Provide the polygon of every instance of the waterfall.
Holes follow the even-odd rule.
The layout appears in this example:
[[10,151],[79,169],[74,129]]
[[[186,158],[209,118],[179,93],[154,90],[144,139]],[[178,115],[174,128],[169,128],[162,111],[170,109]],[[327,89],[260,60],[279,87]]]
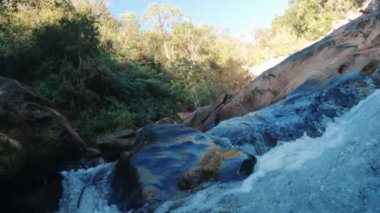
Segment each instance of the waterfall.
[[[325,132],[320,138],[311,138],[306,135],[292,142],[281,143],[276,147],[259,157],[255,172],[249,177],[242,181],[218,184],[196,192],[187,197],[170,200],[162,204],[156,211],[161,212],[380,212],[380,121],[380,89],[375,92],[343,115],[328,124]],[[116,206],[110,204],[110,180],[114,163],[99,165],[93,168],[62,172],[64,190],[59,212],[119,212]]]
[[216,185],[198,192],[185,199],[168,201],[158,208],[156,212],[207,212],[211,211],[216,212],[380,212],[380,130],[380,91],[378,90],[361,102],[347,113],[329,124],[323,136],[315,139],[304,136],[290,143],[282,143],[259,158],[257,167],[252,175],[243,181],[239,182]]
[[60,201],[60,208],[58,213],[76,212],[81,213],[114,213],[119,212],[116,206],[108,204],[110,193],[110,180],[112,171],[114,167],[114,163],[105,164],[104,163],[92,168],[67,171],[62,172],[63,178],[63,187],[64,189],[62,197]]

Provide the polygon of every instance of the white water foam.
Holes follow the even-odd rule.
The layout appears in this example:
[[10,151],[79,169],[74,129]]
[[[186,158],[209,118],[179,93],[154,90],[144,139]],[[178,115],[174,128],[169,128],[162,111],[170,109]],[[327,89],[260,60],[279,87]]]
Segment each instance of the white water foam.
[[81,213],[118,213],[119,211],[117,207],[113,205],[109,205],[107,200],[109,199],[110,191],[110,180],[112,171],[114,167],[113,162],[108,164],[101,164],[92,168],[67,171],[62,172],[63,178],[64,176],[63,185],[64,191],[61,199],[59,213],[66,213],[70,212]]
[[[380,155],[380,90],[377,91],[334,122],[329,124],[326,131],[322,137],[313,139],[306,136],[292,142],[283,143],[260,157],[254,173],[244,181],[224,184],[217,184],[179,201],[168,201],[158,208],[156,212],[299,212],[380,212],[380,163],[378,159]],[[74,171],[63,172],[64,180],[64,192],[60,204],[60,213],[70,212],[87,213],[101,212],[108,213],[120,212],[117,207],[108,203],[110,191],[110,176],[115,164],[102,164],[96,167]]]
[[[167,202],[160,207],[157,212],[171,211],[176,212],[259,212],[351,212],[380,212],[380,163],[377,159],[380,155],[380,91],[378,90],[371,95],[334,122],[329,124],[325,133],[319,138],[310,138],[305,136],[292,142],[282,143],[259,158],[254,173],[243,182],[217,185],[201,191],[181,201],[173,201]],[[177,204],[181,208],[174,208]]]
[[376,126],[380,126],[380,120],[373,120],[380,115],[380,91],[376,91],[373,95],[361,102],[347,113],[336,120],[336,122],[327,124],[327,130],[322,137],[313,139],[307,136],[306,135],[290,143],[283,143],[270,151],[258,159],[258,163],[255,173],[244,181],[240,191],[245,192],[251,191],[254,184],[257,180],[264,177],[267,173],[279,170],[297,170],[301,168],[304,163],[312,159],[318,158],[325,150],[342,145],[350,140],[357,140],[364,135],[361,134],[365,133],[370,135],[380,134],[376,128],[368,128],[367,126],[369,121],[374,121]]

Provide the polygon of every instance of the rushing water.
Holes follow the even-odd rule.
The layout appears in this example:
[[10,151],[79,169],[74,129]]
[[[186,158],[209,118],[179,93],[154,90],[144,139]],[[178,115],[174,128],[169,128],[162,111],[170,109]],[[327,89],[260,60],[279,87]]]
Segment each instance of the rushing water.
[[[306,135],[290,143],[282,143],[268,152],[259,157],[254,173],[244,181],[222,184],[217,184],[196,193],[184,199],[167,201],[158,208],[156,212],[299,212],[380,212],[380,90],[378,90],[335,121],[328,124],[325,132],[320,138],[311,138]],[[109,200],[111,172],[115,164],[103,164],[92,169],[64,172],[64,193],[62,198],[59,212],[118,212],[117,207],[110,204]]]
[[92,168],[73,171],[61,172],[64,177],[63,184],[64,189],[60,205],[59,213],[70,213],[74,212],[83,213],[115,213],[119,212],[116,206],[112,205],[109,205],[110,191],[110,180],[113,168],[114,168],[114,163],[110,163],[108,164],[101,164]]
[[259,158],[255,172],[248,178],[241,182],[217,185],[199,192],[183,200],[177,201],[168,201],[156,211],[161,212],[171,211],[176,212],[305,212],[380,212],[380,90],[377,91],[334,122],[329,124],[327,129],[322,137],[312,139],[305,136],[291,143],[284,143],[271,150]]

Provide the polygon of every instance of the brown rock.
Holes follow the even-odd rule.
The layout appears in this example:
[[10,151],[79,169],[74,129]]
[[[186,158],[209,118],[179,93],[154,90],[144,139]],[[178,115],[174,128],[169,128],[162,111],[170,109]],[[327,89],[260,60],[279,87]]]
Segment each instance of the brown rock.
[[86,149],[86,157],[91,158],[97,157],[101,156],[101,154],[100,150],[93,147],[90,147]]
[[134,145],[136,140],[136,135],[137,137],[136,131],[131,129],[125,129],[114,133],[108,134],[102,137],[97,140],[97,144],[103,158],[110,161],[115,160],[119,158],[122,152],[130,150]]
[[176,122],[172,121],[174,120],[168,117],[164,117],[166,118],[163,118],[155,122],[155,124],[173,124]]
[[[274,103],[284,98],[298,87],[311,78],[324,82],[342,73],[360,70],[364,67],[372,62],[377,60],[380,53],[380,28],[379,13],[371,13],[363,15],[346,25],[337,29],[327,36],[319,41],[291,56],[278,65],[266,71],[250,83],[237,93],[223,102],[217,100],[214,104],[201,108],[195,112],[193,116],[184,122],[185,125],[203,130],[207,130],[211,128],[221,121],[234,117],[243,115],[249,112],[255,111]],[[364,72],[371,71],[374,69],[365,69]]]
[[[15,80],[0,77],[0,189],[0,207],[5,202],[8,209],[1,209],[5,212],[13,212],[12,208],[27,209],[40,201],[31,201],[31,196],[36,197],[30,192],[42,190],[38,194],[42,195],[51,193],[42,189],[46,181],[57,175],[60,170],[80,159],[85,153],[85,145],[79,136],[66,119],[59,113],[50,107],[48,102],[40,96],[19,82]],[[45,199],[46,205],[41,211],[52,211],[52,208],[57,207],[60,195],[53,197],[51,202]]]
[[380,62],[376,60],[370,62],[362,68],[362,72],[367,75],[372,75],[375,71],[380,65]]
[[57,171],[65,165],[81,158],[85,150],[85,145],[79,136],[62,115],[50,107],[47,101],[24,85],[15,80],[0,77],[0,161],[0,178],[24,177],[28,175],[28,171],[34,177],[38,179],[45,175]]
[[178,112],[177,115],[182,121],[184,121],[188,119],[193,116],[193,112]]
[[219,114],[218,114],[222,106],[228,101],[230,97],[226,94],[222,94],[213,104],[206,106],[200,108],[193,113],[193,115],[183,122],[184,125],[196,128],[202,131],[210,129],[216,125],[219,121]]

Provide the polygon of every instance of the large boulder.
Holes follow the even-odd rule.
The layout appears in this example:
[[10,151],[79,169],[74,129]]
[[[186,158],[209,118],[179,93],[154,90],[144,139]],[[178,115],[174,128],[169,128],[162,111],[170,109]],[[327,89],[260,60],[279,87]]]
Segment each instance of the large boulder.
[[50,107],[48,102],[40,96],[16,80],[0,77],[0,181],[1,195],[11,199],[12,195],[16,193],[23,193],[28,187],[37,185],[46,182],[51,176],[55,176],[59,171],[70,163],[74,162],[81,158],[85,152],[85,144],[66,119],[59,113]]
[[[122,129],[118,131],[104,135],[98,138],[96,142],[97,146],[100,151],[103,158],[108,161],[113,161],[118,160],[122,152],[128,151],[134,147],[138,135],[141,130],[141,128],[137,130],[129,129]],[[172,124],[175,122],[171,118],[165,117],[155,122],[155,124]]]
[[250,113],[244,116],[230,119],[222,122],[214,128],[205,133],[206,135],[216,138],[221,138],[236,146],[242,146],[254,155],[261,155],[268,151],[272,147],[276,146],[279,141],[283,142],[292,141],[305,135],[313,138],[321,136],[326,129],[329,122],[346,112],[356,105],[362,100],[374,92],[380,85],[380,71],[375,68],[380,68],[380,64],[376,62],[371,62],[360,71],[348,73],[338,76],[330,81],[324,82],[317,79],[311,79],[299,87],[284,100],[258,111]]
[[380,12],[373,12],[361,16],[348,24],[334,31],[324,38],[301,51],[287,58],[281,63],[265,72],[246,86],[236,94],[219,104],[220,100],[216,101],[216,104],[201,109],[195,112],[193,117],[190,118],[183,124],[203,130],[208,130],[216,126],[219,122],[230,118],[244,115],[250,112],[255,111],[272,104],[284,98],[311,78],[323,82],[343,73],[360,70],[372,61],[377,59],[380,54]]
[[226,95],[227,94],[222,94],[213,104],[201,107],[190,116],[183,122],[183,125],[193,127],[203,131],[213,128],[215,124],[219,122],[218,113],[222,106],[229,100],[230,96]]
[[254,157],[229,147],[223,147],[216,144],[208,137],[199,131],[181,125],[167,124],[145,126],[140,134],[135,150],[129,152],[125,152],[117,163],[112,183],[113,200],[124,210],[141,208],[144,204],[148,204],[151,208],[170,197],[180,194],[180,192],[195,188],[209,181],[225,181],[236,180],[245,177],[253,172],[253,168],[256,161]]
[[122,152],[127,151],[128,151],[134,146],[136,139],[136,131],[131,129],[124,129],[113,133],[107,134],[97,139],[97,145],[100,151],[103,158],[108,161],[113,161],[118,160]]

